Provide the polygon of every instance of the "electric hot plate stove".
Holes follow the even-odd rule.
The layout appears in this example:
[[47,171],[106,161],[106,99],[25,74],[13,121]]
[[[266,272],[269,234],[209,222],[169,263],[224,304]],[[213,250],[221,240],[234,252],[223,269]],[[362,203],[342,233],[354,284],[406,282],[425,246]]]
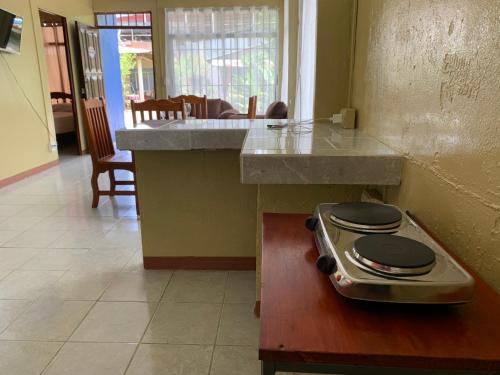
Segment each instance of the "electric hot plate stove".
[[316,264],[321,272],[327,274],[338,292],[346,297],[363,300],[399,303],[438,304],[454,304],[467,302],[472,300],[474,280],[446,251],[429,236],[407,215],[395,206],[375,203],[358,202],[356,203],[326,203],[318,205],[313,216],[307,219],[306,226],[313,231],[319,254]]

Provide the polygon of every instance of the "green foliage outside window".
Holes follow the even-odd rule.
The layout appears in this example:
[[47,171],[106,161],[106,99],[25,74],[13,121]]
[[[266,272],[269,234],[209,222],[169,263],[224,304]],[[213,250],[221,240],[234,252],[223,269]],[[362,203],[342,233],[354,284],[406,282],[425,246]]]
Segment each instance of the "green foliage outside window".
[[137,58],[136,54],[130,53],[120,54],[120,60],[121,78],[123,85],[123,93],[124,97],[132,94],[131,89],[131,81],[130,77],[137,64]]

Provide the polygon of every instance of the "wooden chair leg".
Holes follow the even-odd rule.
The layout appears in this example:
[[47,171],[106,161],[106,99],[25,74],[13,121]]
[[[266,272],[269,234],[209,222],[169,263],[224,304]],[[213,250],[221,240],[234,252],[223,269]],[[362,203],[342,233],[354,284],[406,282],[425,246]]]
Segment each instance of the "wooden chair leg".
[[116,189],[116,181],[115,177],[114,170],[112,170],[112,169],[108,171],[110,183],[110,190],[112,193],[113,196]]
[[99,201],[99,191],[98,180],[99,172],[95,169],[94,169],[92,174],[91,181],[91,185],[93,193],[92,208],[97,208]]

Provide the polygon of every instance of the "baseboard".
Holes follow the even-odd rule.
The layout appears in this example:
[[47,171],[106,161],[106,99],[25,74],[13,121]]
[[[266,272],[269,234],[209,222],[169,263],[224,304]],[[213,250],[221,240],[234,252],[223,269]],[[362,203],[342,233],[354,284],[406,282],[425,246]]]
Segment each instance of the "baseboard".
[[144,257],[144,269],[175,269],[198,270],[256,270],[256,257]]
[[7,178],[0,180],[0,188],[2,188],[9,185],[17,182],[26,178],[34,175],[44,171],[58,165],[59,161],[60,160],[55,160],[50,162],[28,170]]

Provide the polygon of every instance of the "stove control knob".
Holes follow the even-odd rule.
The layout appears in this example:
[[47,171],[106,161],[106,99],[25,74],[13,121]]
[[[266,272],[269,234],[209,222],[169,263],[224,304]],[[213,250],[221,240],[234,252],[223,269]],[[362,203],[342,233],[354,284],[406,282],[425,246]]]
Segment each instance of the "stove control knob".
[[311,216],[307,218],[305,222],[305,227],[311,231],[313,231],[316,229],[318,221],[318,219],[312,216]]
[[336,261],[332,256],[326,255],[321,255],[317,258],[316,262],[317,268],[322,272],[328,275],[330,275],[335,272],[336,266]]

